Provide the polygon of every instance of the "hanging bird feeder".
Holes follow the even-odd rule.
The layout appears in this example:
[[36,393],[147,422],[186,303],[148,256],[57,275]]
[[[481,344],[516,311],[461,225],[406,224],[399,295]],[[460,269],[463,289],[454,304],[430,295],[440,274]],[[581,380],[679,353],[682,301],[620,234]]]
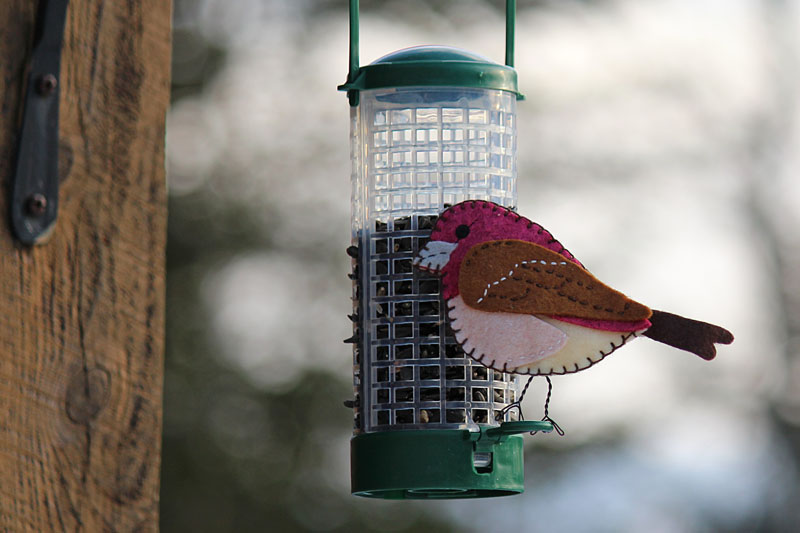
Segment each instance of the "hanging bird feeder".
[[354,436],[351,442],[352,493],[363,496],[394,499],[459,498],[501,496],[523,492],[523,433],[553,430],[551,422],[518,420],[518,410],[511,409],[519,397],[515,375],[481,365],[466,355],[449,325],[439,277],[414,267],[413,260],[426,246],[439,214],[447,207],[468,200],[482,200],[513,209],[516,204],[516,102],[521,97],[513,64],[515,1],[507,0],[505,66],[469,52],[443,46],[422,46],[394,52],[365,67],[358,64],[358,0],[350,0],[350,69],[345,85],[351,107],[352,202],[352,246],[347,250],[353,260],[353,338],[354,401]]

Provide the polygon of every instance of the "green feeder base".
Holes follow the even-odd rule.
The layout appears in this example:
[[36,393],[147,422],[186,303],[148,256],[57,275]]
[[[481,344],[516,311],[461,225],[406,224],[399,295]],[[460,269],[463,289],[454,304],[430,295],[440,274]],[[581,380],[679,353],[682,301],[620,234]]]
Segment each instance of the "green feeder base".
[[389,499],[446,499],[492,497],[518,494],[524,491],[523,438],[518,434],[533,431],[551,432],[553,428],[552,423],[541,421],[504,422],[498,427],[481,427],[480,431],[456,430],[405,430],[368,433],[357,435],[351,439],[351,479],[352,493],[360,496]]

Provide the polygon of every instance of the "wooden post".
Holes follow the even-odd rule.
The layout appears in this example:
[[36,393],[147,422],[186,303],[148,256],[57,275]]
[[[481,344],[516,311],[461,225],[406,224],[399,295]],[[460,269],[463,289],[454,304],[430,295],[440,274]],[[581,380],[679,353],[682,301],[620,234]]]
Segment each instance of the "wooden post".
[[124,531],[157,529],[162,405],[166,216],[164,157],[165,114],[169,99],[171,1],[167,0],[71,0],[68,8],[60,77],[60,202],[57,226],[48,244],[30,248],[15,243],[8,225],[8,189],[14,168],[21,104],[38,3],[31,0],[1,0],[0,5],[0,305],[0,531]]

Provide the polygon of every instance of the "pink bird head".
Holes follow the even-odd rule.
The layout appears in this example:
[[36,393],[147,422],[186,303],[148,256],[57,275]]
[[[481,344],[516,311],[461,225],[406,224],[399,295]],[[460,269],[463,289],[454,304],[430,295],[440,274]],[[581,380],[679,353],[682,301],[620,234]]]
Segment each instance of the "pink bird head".
[[580,262],[568,251],[546,230],[539,225],[498,204],[481,200],[468,200],[452,206],[441,213],[433,229],[430,242],[419,253],[414,262],[417,267],[443,276],[443,295],[446,300],[458,295],[458,278],[461,262],[471,247],[482,242],[506,239],[522,240],[540,245],[559,253],[571,261],[581,266]]

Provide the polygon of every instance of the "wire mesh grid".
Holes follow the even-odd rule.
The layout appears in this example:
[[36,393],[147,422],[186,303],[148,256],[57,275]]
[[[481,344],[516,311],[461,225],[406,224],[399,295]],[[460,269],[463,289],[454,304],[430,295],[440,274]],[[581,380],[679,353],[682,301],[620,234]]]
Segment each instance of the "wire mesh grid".
[[[491,370],[465,356],[448,326],[438,278],[413,268],[413,258],[428,240],[438,212],[446,205],[469,199],[484,199],[512,207],[516,200],[514,97],[501,91],[476,91],[428,90],[424,98],[412,103],[402,91],[365,94],[353,117],[354,137],[353,223],[355,244],[359,246],[353,295],[360,343],[354,344],[354,383],[357,400],[355,425],[357,432],[397,429],[469,427],[476,424],[497,424],[495,417],[517,397],[515,377]],[[503,414],[503,420],[513,420],[517,412]]]

